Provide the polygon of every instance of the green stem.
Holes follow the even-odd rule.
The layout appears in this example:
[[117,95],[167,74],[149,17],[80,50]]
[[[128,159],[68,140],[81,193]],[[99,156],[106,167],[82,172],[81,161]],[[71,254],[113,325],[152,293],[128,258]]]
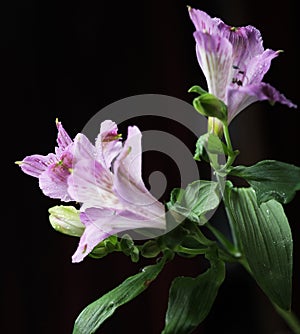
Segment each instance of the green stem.
[[193,234],[194,239],[198,241],[199,243],[208,247],[209,247],[215,244],[215,241],[209,240],[201,231],[197,226],[193,225],[193,230],[191,227],[191,231],[194,232],[194,236]]
[[206,223],[206,225],[205,225],[214,235],[217,239],[224,247],[229,254],[236,258],[238,258],[241,256],[241,252],[225,237],[223,233],[222,233],[217,229],[210,224],[211,223]]
[[224,137],[228,148],[232,153],[233,151],[233,149],[230,137],[228,125],[227,123],[223,123],[224,125],[223,129]]
[[273,304],[274,307],[278,314],[282,317],[285,322],[290,328],[293,332],[295,334],[300,334],[300,321],[292,311],[287,311],[282,309],[275,304]]
[[207,252],[207,248],[199,249],[192,249],[181,246],[177,246],[175,249],[176,252],[185,253],[185,254],[196,255],[205,254]]

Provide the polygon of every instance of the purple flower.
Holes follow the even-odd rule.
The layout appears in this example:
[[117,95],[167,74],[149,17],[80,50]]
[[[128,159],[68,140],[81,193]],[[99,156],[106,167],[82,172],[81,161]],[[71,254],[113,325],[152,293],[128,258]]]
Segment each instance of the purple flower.
[[55,149],[55,153],[50,153],[45,156],[36,154],[25,157],[24,161],[17,162],[20,166],[23,172],[39,179],[39,185],[44,194],[52,198],[57,198],[67,202],[72,200],[68,193],[67,189],[68,187],[67,180],[71,172],[73,155],[71,153],[73,142],[63,127],[60,122],[56,121],[56,125],[58,130],[57,141],[58,146]]
[[[164,205],[153,197],[144,184],[141,173],[141,131],[135,126],[129,127],[126,141],[122,144],[115,122],[108,120],[101,123],[100,132],[93,145],[85,135],[80,133],[72,140],[63,128],[60,122],[56,123],[58,131],[57,141],[58,145],[55,149],[55,153],[51,153],[46,156],[36,154],[26,157],[22,162],[17,162],[25,173],[38,178],[40,187],[44,194],[52,198],[58,198],[64,201],[77,201],[80,205],[80,219],[85,228],[76,251],[72,258],[74,262],[79,262],[92,251],[95,246],[109,236],[120,232],[145,228],[165,230],[166,226]],[[72,219],[69,215],[60,215],[60,225],[69,224]],[[77,217],[73,224],[78,224]]]
[[164,205],[155,199],[145,186],[141,174],[141,131],[135,126],[129,127],[127,138],[123,146],[117,131],[117,127],[114,122],[107,120],[101,124],[100,132],[93,146],[85,135],[79,134],[75,137],[73,151],[74,155],[72,172],[68,179],[68,191],[72,199],[81,203],[80,218],[84,225],[85,229],[75,253],[72,258],[73,262],[80,262],[100,242],[109,236],[124,231],[143,228],[159,229],[164,230],[166,226]]
[[209,15],[202,11],[189,8],[190,17],[196,29],[194,33],[194,37],[196,41],[196,52],[199,64],[206,78],[209,93],[213,94],[227,105],[228,109],[228,122],[232,121],[233,118],[249,105],[257,101],[269,100],[272,103],[278,102],[294,108],[298,107],[280,93],[273,87],[261,81],[270,68],[271,60],[279,55],[280,51],[274,51],[270,49],[264,49],[261,34],[254,26],[236,27],[227,26],[220,18],[211,18]]

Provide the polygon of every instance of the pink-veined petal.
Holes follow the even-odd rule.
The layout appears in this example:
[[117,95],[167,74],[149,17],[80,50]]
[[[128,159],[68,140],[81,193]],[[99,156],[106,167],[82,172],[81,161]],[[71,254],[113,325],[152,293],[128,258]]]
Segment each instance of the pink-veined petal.
[[115,235],[121,232],[136,230],[147,228],[153,229],[154,228],[162,228],[160,221],[156,226],[153,220],[147,220],[135,213],[127,210],[116,211],[112,209],[102,208],[89,208],[80,214],[81,220],[85,226],[85,230],[81,238],[77,249],[72,258],[72,262],[79,262],[92,251],[96,245],[111,235]]
[[104,166],[109,169],[111,167],[111,163],[117,156],[120,152],[122,148],[122,143],[118,134],[118,128],[115,122],[109,120],[105,120],[107,121],[102,122],[100,128],[100,132],[96,139],[96,144],[95,142],[96,150],[96,159]]
[[55,154],[51,153],[46,156],[40,155],[37,154],[25,157],[22,161],[17,164],[19,164],[22,171],[27,174],[31,176],[36,177],[38,178],[48,167],[50,165],[57,162],[58,160]]
[[86,207],[120,207],[118,198],[113,194],[112,187],[113,186],[112,173],[101,165],[98,161],[90,159],[82,159],[75,164],[72,173],[68,180],[68,191],[71,197],[75,199],[78,202],[82,203]]
[[189,7],[189,14],[192,21],[195,27],[196,31],[204,32],[210,34],[217,34],[219,33],[218,24],[221,20],[216,18],[211,18],[208,14],[203,11]]
[[[114,173],[114,190],[120,200],[129,211],[134,211],[143,216],[144,216],[147,221],[153,219],[153,225],[159,225],[164,229],[165,221],[165,212],[164,207],[146,188],[142,179],[141,170],[141,161],[142,157],[141,140],[142,135],[139,129],[135,126],[128,128],[128,135],[121,153],[117,158],[113,165]],[[159,224],[156,223],[158,219]]]
[[96,155],[96,151],[94,146],[90,141],[84,134],[80,133],[76,135],[74,139],[74,143],[72,148],[73,158],[73,162],[74,166],[78,161],[85,159],[89,159],[94,160]]
[[233,64],[241,70],[244,71],[245,67],[252,58],[260,54],[264,51],[262,38],[259,30],[254,27],[250,25],[243,27],[232,27],[220,22],[219,27],[221,34],[224,38],[228,39],[232,46],[232,50]]
[[229,122],[241,111],[251,104],[257,101],[261,101],[268,100],[272,104],[277,102],[286,105],[291,108],[296,108],[298,107],[277,90],[269,84],[262,82],[258,84],[248,85],[240,87],[237,89],[229,89],[228,104],[231,107],[228,111],[228,116]]
[[231,81],[232,71],[233,66],[232,59],[232,47],[228,40],[216,35],[211,35],[199,31],[195,31],[194,35],[196,42],[196,51],[199,64],[205,76],[209,92],[213,94],[226,103],[226,90]]
[[64,151],[62,155],[60,160],[48,166],[48,168],[40,175],[39,180],[39,185],[44,194],[51,198],[58,198],[66,202],[73,200],[69,195],[67,190],[68,186],[67,181],[69,176],[70,176],[72,164],[72,154],[68,151]]
[[103,223],[106,223],[106,230],[107,228],[107,221],[109,222],[113,216],[113,211],[105,209],[98,209],[91,209],[88,214],[84,212],[80,214],[80,218],[82,222],[85,226],[85,229],[80,239],[79,244],[75,252],[72,257],[72,262],[75,263],[81,262],[93,249],[96,246],[102,241],[112,234],[104,231],[101,227]]
[[61,123],[57,121],[56,124],[58,132],[57,137],[57,141],[58,147],[56,147],[56,153],[58,156],[62,154],[62,153],[73,141],[63,127]]
[[70,174],[65,174],[65,178],[63,180],[61,172],[59,176],[57,174],[52,172],[51,169],[48,169],[42,173],[39,178],[39,186],[43,193],[47,196],[51,198],[59,199],[62,201],[66,202],[73,201],[73,199],[69,196],[68,192],[67,179],[69,175]]
[[261,82],[265,74],[266,74],[270,67],[272,59],[273,59],[279,55],[279,51],[274,51],[270,49],[267,49],[262,53],[251,59],[248,64],[247,67],[246,75],[244,83],[247,84],[247,83],[252,84],[256,84]]

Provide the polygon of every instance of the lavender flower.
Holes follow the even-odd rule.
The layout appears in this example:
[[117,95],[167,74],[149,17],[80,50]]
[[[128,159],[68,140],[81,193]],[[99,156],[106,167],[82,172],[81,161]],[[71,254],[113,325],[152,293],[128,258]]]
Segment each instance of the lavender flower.
[[[117,132],[117,125],[113,122],[109,120],[101,122],[100,131],[94,146],[84,134],[77,134],[73,141],[63,128],[60,122],[56,123],[58,131],[57,141],[58,145],[55,149],[55,153],[51,153],[46,156],[36,154],[26,157],[23,161],[18,162],[23,172],[39,179],[39,185],[44,194],[52,198],[57,198],[63,201],[76,201],[81,205],[79,214],[80,220],[84,225],[84,230],[79,243],[78,248],[73,256],[73,262],[79,262],[92,251],[95,246],[109,236],[125,231],[144,228],[165,230],[166,226],[164,205],[152,196],[144,184],[141,174],[141,131],[135,126],[129,127],[127,139],[123,145]],[[50,220],[58,229],[67,232],[65,226],[78,226],[78,218],[66,213],[66,207],[59,211],[59,217],[51,215]],[[53,213],[57,215],[57,210]]]
[[72,173],[68,180],[69,186],[68,190],[71,197],[82,204],[80,217],[85,227],[84,233],[81,237],[78,248],[72,258],[73,262],[79,262],[100,242],[110,235],[129,230],[144,228],[166,229],[164,206],[154,198],[144,185],[141,174],[141,133],[136,126],[129,127],[127,138],[123,146],[117,133],[117,125],[111,121],[106,121],[101,124],[100,133],[96,140],[95,146],[82,134],[77,135],[74,140],[74,161]]
[[[292,108],[298,107],[280,93],[273,87],[261,81],[270,68],[271,60],[279,55],[280,51],[274,51],[270,49],[264,49],[261,34],[254,26],[236,27],[228,26],[220,18],[212,18],[205,12],[191,8],[189,8],[190,17],[196,29],[194,33],[194,37],[196,41],[196,52],[199,64],[206,78],[209,93],[213,94],[227,105],[228,109],[228,123],[244,109],[251,104],[257,101],[269,100],[272,103],[278,102],[286,105]],[[218,120],[213,119],[217,128],[219,127]]]
[[55,153],[50,153],[46,156],[35,154],[27,157],[22,161],[16,163],[20,165],[23,172],[39,179],[39,186],[45,195],[51,198],[57,198],[67,202],[72,200],[68,193],[67,188],[68,188],[67,179],[71,172],[73,155],[71,154],[73,142],[63,127],[60,122],[56,121],[56,125],[58,130],[57,141],[58,147],[55,147]]

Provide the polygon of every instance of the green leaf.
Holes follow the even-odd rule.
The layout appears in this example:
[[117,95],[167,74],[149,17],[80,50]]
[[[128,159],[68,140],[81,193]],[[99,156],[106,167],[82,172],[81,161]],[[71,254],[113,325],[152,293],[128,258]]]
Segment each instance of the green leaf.
[[219,260],[212,262],[211,267],[204,273],[195,278],[187,277],[178,277],[173,280],[170,290],[169,297],[168,307],[166,315],[165,327],[161,334],[189,334],[204,320],[210,311],[218,292],[220,286],[224,280],[225,276],[225,266],[223,262]]
[[300,168],[296,166],[274,160],[264,160],[252,166],[247,167],[245,166],[236,166],[231,170],[230,174],[243,178],[252,186],[256,193],[258,202],[260,204],[269,200],[274,199],[281,203],[285,204],[289,202],[294,198],[296,191],[300,190]]
[[258,206],[255,193],[252,188],[233,188],[229,190],[226,189],[231,220],[235,227],[242,247],[242,250],[250,268],[252,275],[258,284],[272,302],[276,304],[283,309],[289,310],[291,306],[292,280],[292,275],[293,257],[292,259],[293,247],[292,236],[289,224],[281,204],[274,200],[271,200]]
[[128,278],[116,288],[110,291],[86,307],[79,315],[74,324],[73,334],[91,334],[95,332],[105,320],[111,316],[115,312],[117,308],[127,303],[142,293],[157,276],[160,273],[168,259],[169,254],[166,254],[157,264],[145,267],[142,271],[135,275]]
[[174,215],[175,219],[185,217],[192,221],[202,225],[206,223],[205,214],[212,210],[216,209],[220,202],[220,195],[218,189],[218,183],[211,181],[202,180],[190,183],[184,191],[179,192],[180,196],[178,197],[175,203],[173,197],[173,201],[174,204],[169,206],[170,212]]
[[194,158],[196,161],[200,161],[203,159],[204,161],[209,162],[209,157],[206,151],[206,148],[209,134],[207,133],[199,137],[196,143],[196,148],[194,156]]

